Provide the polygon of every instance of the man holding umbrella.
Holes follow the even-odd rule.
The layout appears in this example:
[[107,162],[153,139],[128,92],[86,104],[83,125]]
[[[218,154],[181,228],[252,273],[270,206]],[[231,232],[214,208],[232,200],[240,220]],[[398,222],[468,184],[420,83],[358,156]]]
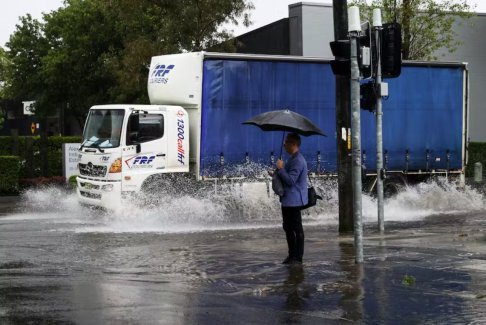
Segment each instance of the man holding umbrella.
[[299,151],[301,143],[300,135],[293,133],[289,133],[286,137],[284,144],[283,144],[286,151],[290,156],[286,164],[280,159],[277,162],[277,172],[282,182],[284,189],[284,193],[280,198],[283,221],[283,228],[285,232],[288,246],[288,255],[282,264],[302,263],[304,248],[304,233],[302,225],[301,207],[306,205],[308,201],[307,170],[307,163],[304,157]]
[[257,126],[264,131],[278,131],[289,132],[285,138],[284,147],[286,151],[290,156],[285,165],[280,158],[277,162],[277,174],[282,182],[284,193],[280,197],[281,207],[282,205],[283,227],[285,231],[288,247],[288,256],[282,264],[302,263],[304,248],[304,234],[302,224],[301,210],[308,202],[308,192],[307,179],[308,175],[307,164],[303,155],[299,152],[301,143],[299,134],[304,136],[317,135],[325,136],[322,130],[306,117],[287,109],[266,112],[253,117],[242,123]]

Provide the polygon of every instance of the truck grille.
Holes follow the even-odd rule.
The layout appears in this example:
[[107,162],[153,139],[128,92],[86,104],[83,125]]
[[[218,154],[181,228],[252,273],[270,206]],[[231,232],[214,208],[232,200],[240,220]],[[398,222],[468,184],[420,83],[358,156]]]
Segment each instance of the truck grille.
[[96,194],[83,191],[80,191],[80,194],[85,197],[93,199],[97,199],[100,200],[101,198],[101,194]]
[[91,189],[95,190],[99,190],[100,186],[99,185],[91,184],[93,183],[84,182],[80,182],[80,186],[83,188],[90,190]]
[[87,164],[83,164],[79,163],[79,170],[81,175],[85,176],[100,177],[104,177],[106,174],[107,168],[106,166],[98,165],[94,165],[90,162]]

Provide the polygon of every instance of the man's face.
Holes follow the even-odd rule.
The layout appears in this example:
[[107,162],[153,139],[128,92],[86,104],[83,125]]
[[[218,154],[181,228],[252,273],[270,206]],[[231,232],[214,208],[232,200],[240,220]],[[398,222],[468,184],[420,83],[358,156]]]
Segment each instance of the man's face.
[[297,149],[297,145],[293,140],[293,139],[286,138],[284,142],[284,147],[287,153],[289,154],[293,154]]

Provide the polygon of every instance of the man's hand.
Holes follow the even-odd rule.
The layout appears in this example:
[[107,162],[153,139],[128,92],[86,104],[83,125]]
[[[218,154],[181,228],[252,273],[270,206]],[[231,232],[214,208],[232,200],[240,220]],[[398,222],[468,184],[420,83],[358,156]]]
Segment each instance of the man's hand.
[[276,167],[277,165],[277,169],[282,169],[284,167],[284,163],[283,160],[279,159],[277,161]]

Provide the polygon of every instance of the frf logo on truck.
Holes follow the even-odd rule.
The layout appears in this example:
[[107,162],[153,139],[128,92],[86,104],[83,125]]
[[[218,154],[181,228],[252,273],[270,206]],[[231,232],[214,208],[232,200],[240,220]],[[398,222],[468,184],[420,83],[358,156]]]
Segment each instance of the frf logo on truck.
[[125,161],[126,165],[130,168],[132,169],[143,168],[151,168],[153,167],[152,162],[154,161],[155,157],[156,156],[147,156],[143,155],[141,156],[136,156],[129,159]]
[[184,120],[182,119],[184,116],[184,112],[180,109],[177,114],[178,117],[177,122],[177,128],[178,136],[177,140],[178,150],[178,162],[182,164],[182,165],[186,164],[184,162],[185,154],[184,145],[183,141],[185,136],[185,129]]
[[174,65],[157,64],[153,71],[151,76],[150,77],[150,83],[160,83],[167,84],[169,80],[167,76],[174,68],[176,66]]

